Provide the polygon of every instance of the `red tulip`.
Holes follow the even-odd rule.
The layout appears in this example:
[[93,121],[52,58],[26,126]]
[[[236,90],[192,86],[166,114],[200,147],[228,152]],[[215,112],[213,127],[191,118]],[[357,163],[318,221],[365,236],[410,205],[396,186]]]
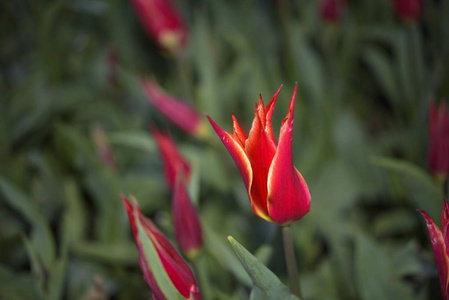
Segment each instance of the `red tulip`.
[[296,84],[291,100],[288,114],[282,123],[278,145],[276,142],[273,133],[271,121],[276,99],[282,87],[276,92],[265,109],[261,95],[255,109],[255,116],[248,138],[242,130],[234,115],[232,115],[234,131],[232,135],[222,129],[208,116],[210,122],[237,165],[241,174],[249,196],[253,212],[263,219],[282,225],[286,225],[303,217],[310,209],[310,194],[307,185],[299,171],[293,166],[292,149],[292,137],[295,99],[297,88]]
[[178,173],[178,175],[175,186],[172,202],[172,210],[174,222],[175,239],[179,247],[184,254],[191,259],[194,260],[201,250],[203,245],[202,229],[197,211],[190,198],[186,189],[184,177],[182,173]]
[[430,110],[429,131],[430,141],[429,139],[428,160],[429,169],[435,174],[446,178],[449,173],[449,120],[447,108],[445,101],[441,102],[438,108],[432,100]]
[[131,0],[131,1],[147,33],[164,49],[172,53],[177,53],[185,47],[188,39],[188,31],[180,14],[170,0]]
[[449,279],[448,275],[449,265],[449,255],[448,251],[449,235],[448,228],[449,230],[449,204],[445,199],[441,216],[441,223],[442,233],[434,222],[426,212],[421,210],[418,210],[423,216],[426,222],[436,261],[439,275],[440,285],[443,297],[445,300],[449,300],[449,295],[448,291]]
[[422,12],[422,4],[421,0],[394,0],[394,6],[396,11],[400,17],[402,19],[407,22],[414,22],[418,20]]
[[175,299],[192,299],[197,300],[201,298],[200,292],[194,276],[187,264],[169,241],[158,229],[151,220],[145,217],[141,212],[136,201],[132,204],[122,195],[132,230],[138,249],[140,266],[143,272],[145,282],[149,285],[156,300]]
[[342,3],[339,2],[341,1],[335,0],[322,0],[320,3],[319,9],[322,20],[328,23],[337,23],[340,21],[342,13]]
[[148,101],[175,125],[189,134],[196,136],[202,136],[205,132],[205,126],[201,116],[190,106],[187,103],[168,94],[160,88],[154,80],[143,80],[142,84],[147,96]]
[[181,172],[183,173],[187,181],[189,180],[191,171],[188,163],[181,155],[177,149],[175,144],[170,134],[160,132],[156,127],[151,128],[151,132],[158,146],[162,159],[164,165],[164,169],[165,179],[169,187],[173,190],[175,186],[175,181],[178,173]]

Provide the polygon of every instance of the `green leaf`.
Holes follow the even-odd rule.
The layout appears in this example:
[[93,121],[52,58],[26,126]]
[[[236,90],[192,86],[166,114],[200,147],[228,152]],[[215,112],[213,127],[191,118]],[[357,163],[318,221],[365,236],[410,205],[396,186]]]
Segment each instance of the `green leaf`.
[[215,233],[211,228],[212,227],[208,225],[202,220],[203,228],[203,233],[206,241],[204,245],[207,245],[207,250],[212,256],[232,273],[239,281],[247,286],[251,286],[251,280],[245,270],[236,258],[228,244]]
[[148,132],[116,132],[108,135],[109,141],[112,144],[125,146],[136,150],[155,153],[157,150],[155,141],[151,137]]
[[79,242],[73,245],[72,250],[74,254],[82,257],[86,257],[91,258],[108,263],[113,265],[117,264],[126,265],[138,265],[138,254],[135,243],[109,243],[87,242]]
[[299,298],[291,294],[286,286],[283,285],[280,279],[250,253],[238,242],[229,235],[228,239],[234,251],[253,282],[253,289],[251,293],[250,299],[267,300],[300,299]]
[[26,220],[31,224],[32,228],[31,238],[33,247],[37,252],[44,265],[48,268],[52,265],[55,258],[55,242],[47,221],[41,213],[39,207],[26,196],[23,192],[19,190],[5,179],[0,178],[0,191],[2,191],[5,197],[4,198],[10,206],[23,215]]
[[386,95],[393,105],[397,105],[398,97],[398,93],[396,79],[393,70],[391,61],[388,59],[387,55],[382,53],[379,49],[368,48],[363,52],[363,56],[368,65],[372,70],[374,74],[376,79]]
[[359,291],[363,300],[375,300],[382,299],[386,300],[409,299],[414,299],[411,286],[406,286],[399,278],[395,276],[393,265],[391,262],[391,256],[373,240],[363,234],[359,234],[356,240],[355,260],[356,282]]
[[392,179],[397,180],[402,189],[401,192],[405,194],[415,208],[425,210],[430,216],[435,217],[440,215],[443,204],[443,195],[430,176],[430,175],[420,168],[406,161],[396,159],[380,157],[372,157],[371,162],[375,165],[384,168],[394,176]]
[[31,275],[18,273],[5,267],[0,265],[0,299],[17,300],[30,300],[43,299],[42,295],[38,294],[38,290],[35,277],[34,279]]
[[64,186],[65,194],[65,209],[63,219],[63,224],[61,237],[62,243],[62,248],[68,248],[70,243],[76,242],[82,239],[86,233],[87,227],[87,220],[86,209],[82,200],[79,189],[76,183],[73,179],[65,180]]

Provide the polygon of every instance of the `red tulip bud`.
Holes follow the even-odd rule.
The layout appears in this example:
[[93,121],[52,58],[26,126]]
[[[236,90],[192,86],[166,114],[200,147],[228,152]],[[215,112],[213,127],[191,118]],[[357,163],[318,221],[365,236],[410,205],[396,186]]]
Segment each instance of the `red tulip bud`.
[[176,241],[179,247],[184,254],[191,259],[194,260],[201,250],[203,245],[202,229],[197,211],[190,198],[187,191],[183,174],[180,172],[177,177],[172,202],[172,210],[174,222],[174,228]]
[[160,88],[154,80],[143,80],[142,84],[147,96],[148,101],[159,111],[174,124],[189,134],[199,137],[204,136],[206,128],[202,117],[189,105],[184,101],[176,98],[168,94]]
[[143,272],[145,282],[149,285],[156,300],[175,299],[188,299],[199,300],[201,297],[194,275],[187,264],[169,241],[159,230],[150,219],[146,218],[141,212],[136,201],[132,204],[123,196],[122,196],[132,230],[138,249],[140,266]]
[[429,133],[428,164],[430,171],[436,175],[446,178],[449,173],[449,119],[447,107],[445,100],[441,102],[439,107],[437,108],[436,104],[432,101],[430,109],[429,128]]
[[396,11],[400,17],[402,19],[407,22],[413,22],[417,21],[420,17],[422,12],[422,4],[421,0],[394,0],[394,6]]
[[171,53],[177,53],[185,48],[188,38],[188,31],[180,14],[170,0],[131,0],[131,1],[146,31],[156,42],[160,47]]
[[170,134],[160,132],[157,128],[153,127],[150,130],[158,146],[159,150],[164,166],[165,179],[169,187],[173,190],[175,186],[175,181],[178,173],[182,172],[188,182],[190,175],[190,167],[188,163],[181,155],[177,149],[175,144]]
[[449,221],[449,205],[445,199],[441,216],[441,231],[430,217],[425,211],[418,210],[422,215],[426,222],[437,265],[439,275],[440,285],[443,297],[444,300],[449,300],[449,295],[448,291],[449,279],[448,275],[449,265],[448,246],[449,248]]

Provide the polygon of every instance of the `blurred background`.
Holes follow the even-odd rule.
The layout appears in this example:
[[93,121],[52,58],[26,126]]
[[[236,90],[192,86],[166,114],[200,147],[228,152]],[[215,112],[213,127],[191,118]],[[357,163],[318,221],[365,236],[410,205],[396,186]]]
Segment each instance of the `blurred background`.
[[449,93],[449,2],[444,0],[402,1],[383,0],[225,1],[172,0],[184,22],[187,40],[169,51],[150,33],[130,0],[34,1],[0,1],[0,299],[151,299],[151,291],[143,280],[136,249],[120,193],[135,195],[142,209],[169,238],[173,238],[170,190],[164,180],[162,160],[148,126],[167,130],[194,170],[189,192],[200,213],[206,242],[199,263],[204,299],[248,299],[251,282],[225,239],[230,234],[287,283],[280,228],[253,215],[238,168],[208,123],[201,137],[185,133],[164,116],[145,94],[140,78],[153,78],[169,94],[192,106],[206,123],[204,113],[212,117],[224,130],[232,131],[231,112],[235,114],[245,132],[249,132],[259,92],[266,103],[283,83],[274,113],[273,128],[277,138],[296,81],[298,84],[293,143],[294,163],[307,182],[312,196],[311,212],[292,226],[304,299],[440,299],[441,295],[434,256],[424,221],[416,209],[425,209],[438,225],[447,187],[447,176],[435,175],[428,167],[430,102],[440,103]]

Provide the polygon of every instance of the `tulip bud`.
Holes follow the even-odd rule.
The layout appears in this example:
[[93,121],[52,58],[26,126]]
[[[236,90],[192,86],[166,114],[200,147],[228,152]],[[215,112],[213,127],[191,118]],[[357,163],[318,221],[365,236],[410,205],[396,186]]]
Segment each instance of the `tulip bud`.
[[170,134],[160,132],[157,128],[153,127],[150,130],[157,144],[164,165],[164,169],[165,179],[170,189],[174,189],[175,185],[175,181],[178,173],[181,172],[183,173],[187,181],[190,179],[190,175],[191,171],[188,163],[182,156],[177,149],[175,144]]
[[406,22],[408,22],[412,23],[416,21],[420,18],[422,11],[422,4],[421,0],[394,0],[394,6],[397,13],[400,17],[400,18]]
[[134,237],[138,248],[140,266],[143,272],[145,282],[149,285],[156,300],[175,299],[190,299],[199,300],[201,297],[194,275],[187,264],[169,241],[159,230],[150,219],[146,218],[141,212],[134,198],[132,204],[122,195],[125,206]]
[[234,115],[232,115],[234,131],[232,135],[222,129],[208,116],[209,121],[236,163],[242,176],[251,204],[254,213],[265,220],[284,226],[302,218],[310,209],[310,193],[306,183],[299,171],[293,166],[292,147],[292,140],[294,109],[297,87],[296,83],[290,103],[289,111],[281,126],[278,144],[275,140],[271,122],[273,111],[277,97],[282,87],[274,95],[268,105],[264,109],[264,104],[261,95],[255,109],[255,116],[248,137],[242,130]]
[[185,48],[188,38],[188,32],[180,14],[170,0],[131,0],[132,3],[146,31],[156,42],[159,46],[170,53],[175,54]]
[[203,244],[202,229],[197,211],[190,198],[187,191],[183,174],[179,172],[177,177],[172,202],[172,210],[174,222],[175,239],[180,249],[189,259],[194,260],[201,251]]
[[430,109],[429,126],[429,137],[428,160],[428,164],[429,168],[432,173],[445,179],[449,173],[449,119],[447,107],[445,100],[441,102],[438,108],[432,100]]
[[143,80],[142,85],[146,93],[148,101],[160,112],[174,124],[184,131],[194,136],[201,137],[205,135],[207,128],[201,116],[190,106],[187,103],[168,94],[160,88],[154,80]]
[[441,290],[444,299],[449,300],[448,286],[449,284],[449,278],[448,274],[449,270],[449,257],[447,251],[447,247],[449,247],[449,234],[448,230],[449,224],[449,204],[445,199],[444,203],[443,208],[441,215],[441,226],[442,232],[426,212],[418,209],[424,218],[426,222],[437,265]]
[[331,23],[334,24],[339,22],[341,18],[342,12],[342,4],[337,0],[322,0],[320,3],[319,10],[321,18],[321,19],[327,23]]

